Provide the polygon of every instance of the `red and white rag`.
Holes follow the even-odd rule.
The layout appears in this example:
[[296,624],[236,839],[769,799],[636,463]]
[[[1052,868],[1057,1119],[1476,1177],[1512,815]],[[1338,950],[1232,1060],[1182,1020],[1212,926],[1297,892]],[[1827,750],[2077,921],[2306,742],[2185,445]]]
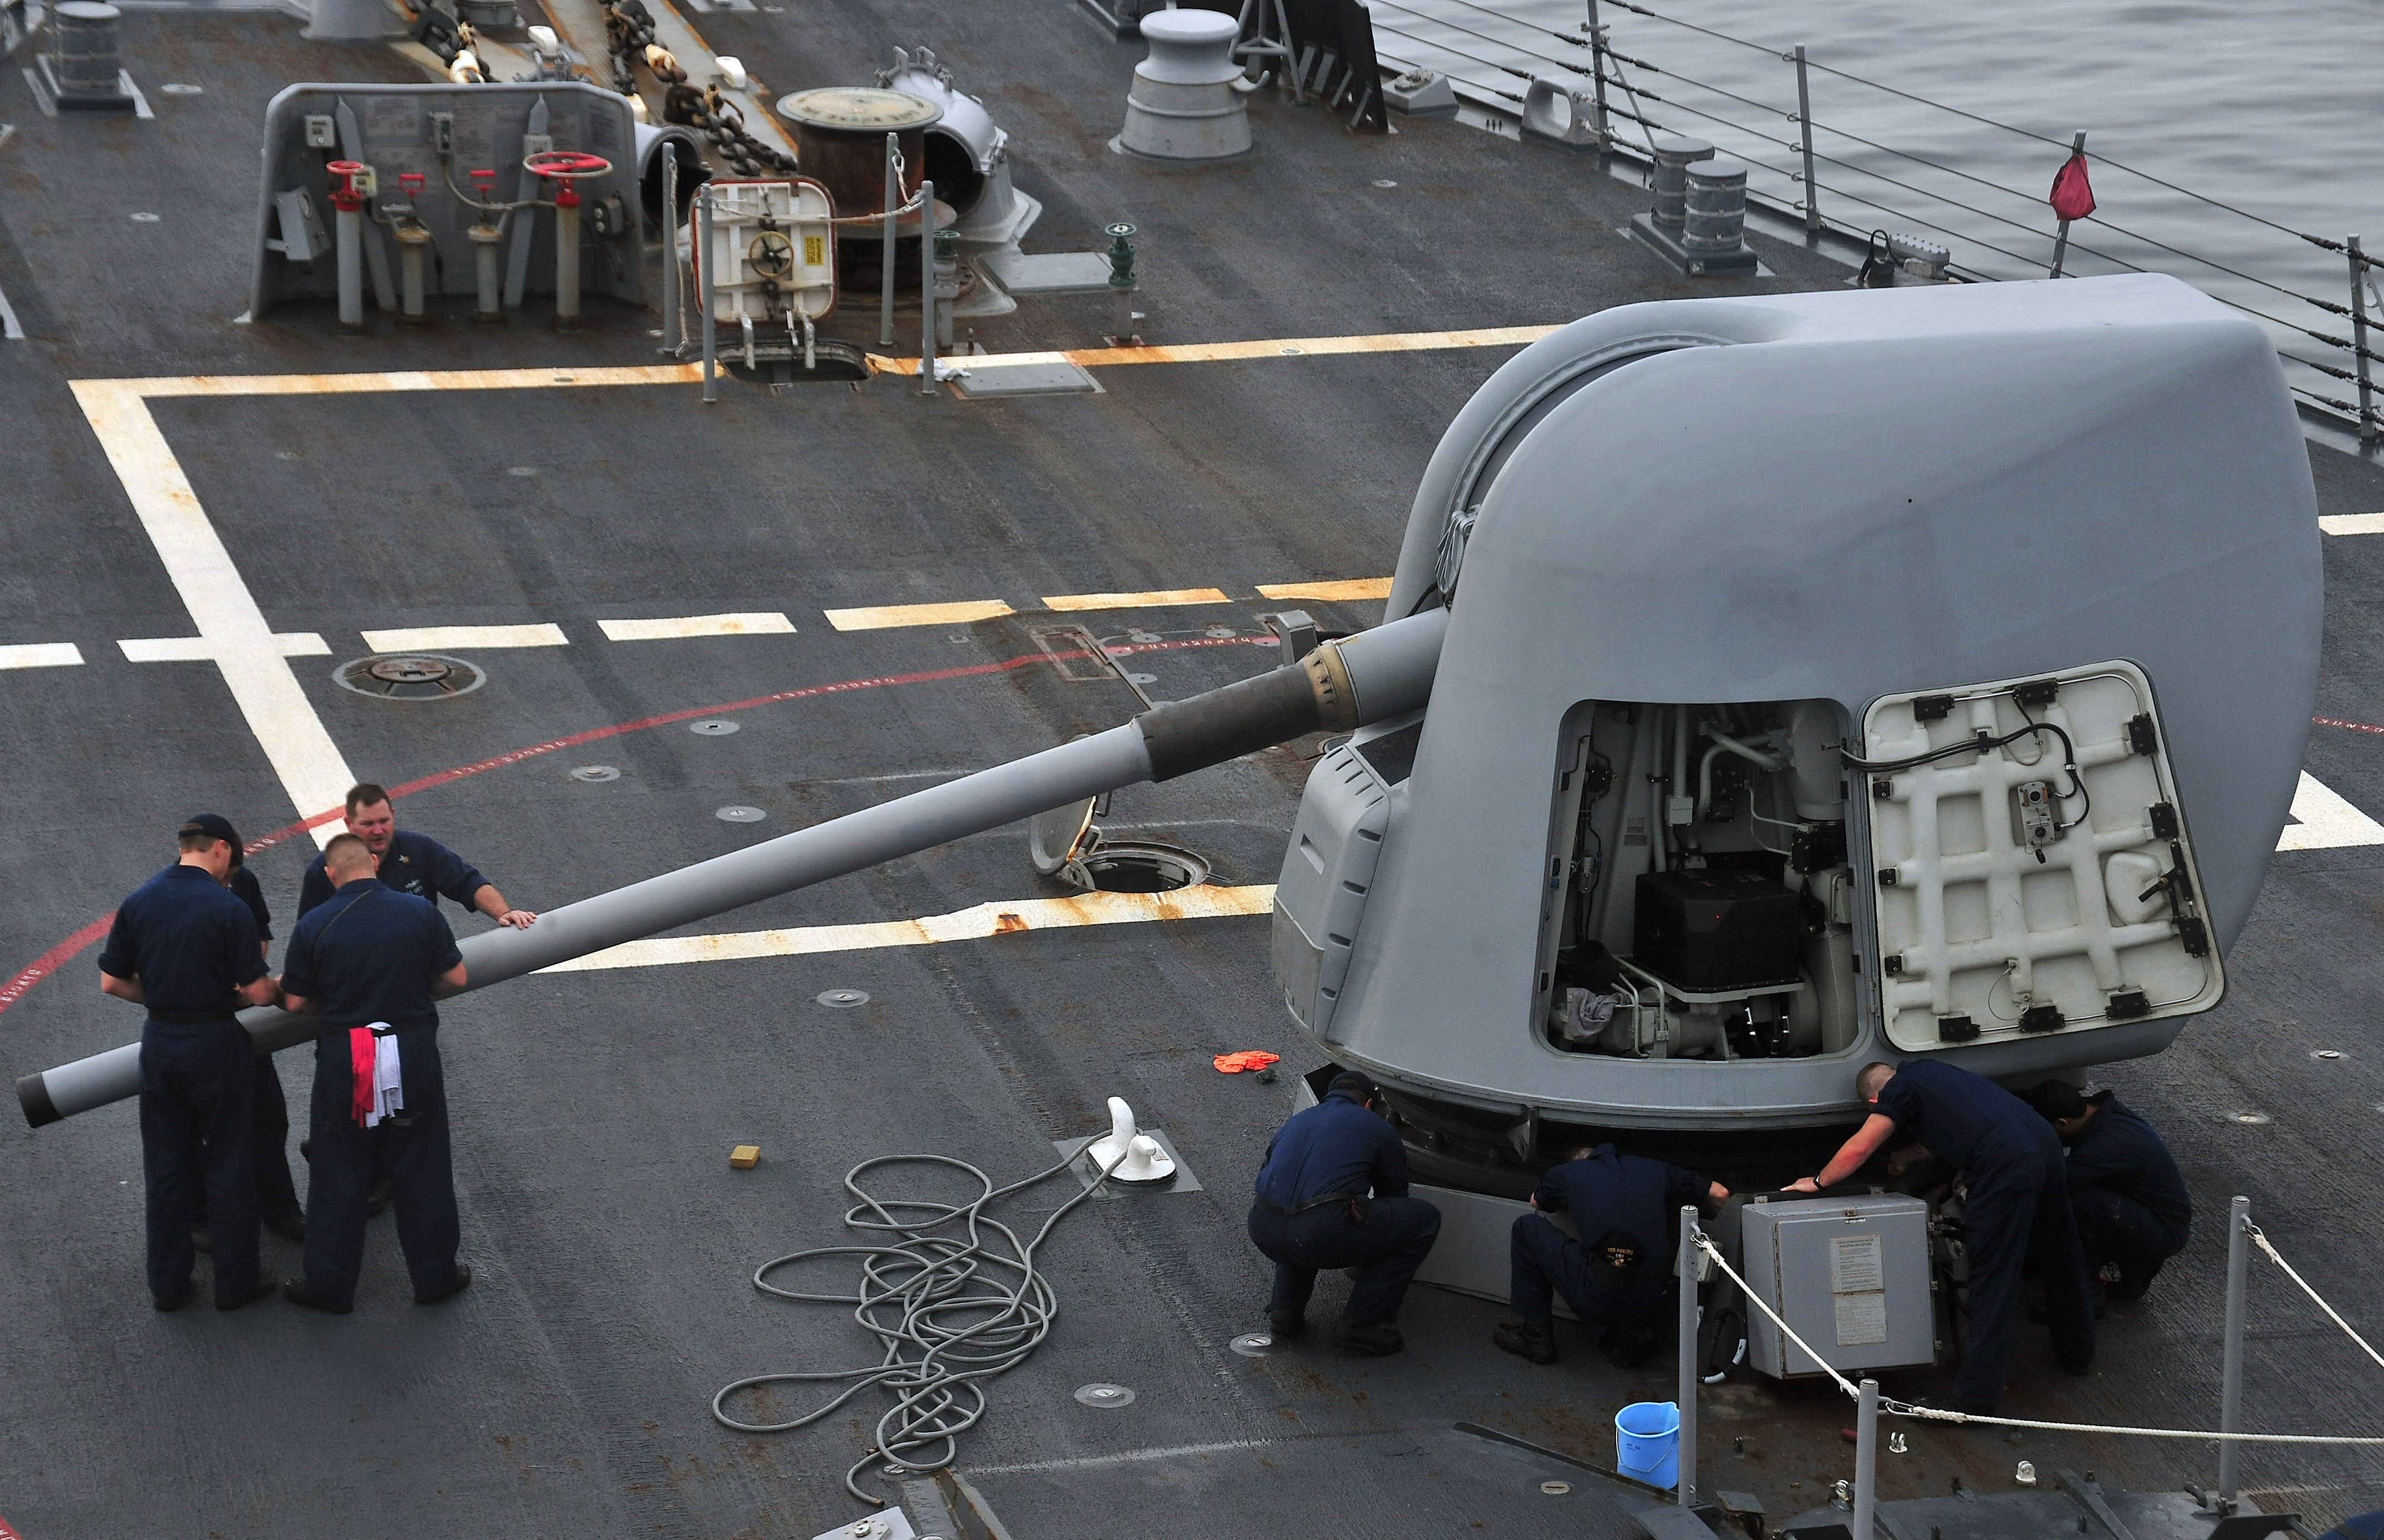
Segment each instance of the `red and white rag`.
[[350,1029],[352,1077],[352,1115],[359,1125],[368,1128],[403,1109],[402,1071],[398,1040],[383,1022],[368,1027]]

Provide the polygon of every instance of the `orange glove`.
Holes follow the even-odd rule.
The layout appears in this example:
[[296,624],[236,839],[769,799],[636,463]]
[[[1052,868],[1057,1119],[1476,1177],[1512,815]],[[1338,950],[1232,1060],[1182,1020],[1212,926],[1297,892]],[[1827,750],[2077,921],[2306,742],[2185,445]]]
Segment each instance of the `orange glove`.
[[1245,1050],[1213,1057],[1212,1062],[1219,1073],[1233,1074],[1261,1069],[1280,1061],[1280,1055],[1264,1050]]

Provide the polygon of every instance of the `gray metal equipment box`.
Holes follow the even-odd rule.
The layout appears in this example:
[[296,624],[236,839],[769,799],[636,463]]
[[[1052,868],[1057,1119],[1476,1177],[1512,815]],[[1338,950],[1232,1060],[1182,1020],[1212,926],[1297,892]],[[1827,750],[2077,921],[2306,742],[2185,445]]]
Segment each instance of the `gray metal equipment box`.
[[[1754,1292],[1840,1372],[1932,1364],[1937,1357],[1926,1203],[1897,1194],[1749,1203],[1742,1212],[1745,1274]],[[1748,1310],[1748,1363],[1764,1373],[1782,1379],[1819,1373],[1822,1369],[1758,1310]]]

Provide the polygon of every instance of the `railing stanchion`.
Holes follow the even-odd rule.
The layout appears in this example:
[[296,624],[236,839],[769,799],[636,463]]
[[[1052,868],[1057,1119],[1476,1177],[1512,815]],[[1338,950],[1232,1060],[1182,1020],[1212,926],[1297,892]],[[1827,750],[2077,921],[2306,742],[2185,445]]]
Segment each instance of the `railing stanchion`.
[[1856,1457],[1853,1500],[1853,1530],[1856,1540],[1874,1540],[1874,1525],[1880,1390],[1875,1379],[1866,1378],[1860,1382],[1856,1428]]
[[1693,1507],[1695,1500],[1697,1434],[1697,1333],[1698,1211],[1695,1205],[1683,1205],[1680,1211],[1681,1238],[1678,1254],[1678,1496],[1682,1508]]
[[1818,205],[1818,188],[1808,86],[1806,45],[1798,44],[1794,51],[1799,109],[1798,114],[1803,168],[1805,222],[1808,236],[1818,236],[1823,227]]
[[2354,368],[2356,379],[2359,415],[2358,434],[2363,442],[2377,436],[2373,408],[2370,364],[2368,356],[2368,321],[2365,299],[2365,263],[2359,233],[2346,236],[2351,292]]
[[1611,133],[1607,94],[1604,30],[1600,19],[1598,0],[1586,0],[1593,61],[1595,129],[1597,138],[1599,155],[1604,157],[1611,155]]
[[697,208],[698,217],[696,260],[701,278],[699,294],[702,353],[702,402],[717,403],[715,310],[716,293],[713,242],[714,218],[714,193],[709,182],[702,189]]
[[[2222,1376],[2221,1433],[2231,1434],[2240,1431],[2243,1348],[2247,1302],[2249,1198],[2238,1195],[2231,1201],[2229,1223],[2229,1246]],[[2232,1512],[2237,1496],[2240,1443],[2230,1439],[2220,1442],[2216,1503],[2221,1512]]]
[[[2060,218],[2058,225],[2055,245],[2048,274],[2049,278],[2057,279],[2062,277],[2071,222],[2068,218]],[[2082,155],[2087,134],[2085,130],[2077,130],[2073,142],[2073,157]]]

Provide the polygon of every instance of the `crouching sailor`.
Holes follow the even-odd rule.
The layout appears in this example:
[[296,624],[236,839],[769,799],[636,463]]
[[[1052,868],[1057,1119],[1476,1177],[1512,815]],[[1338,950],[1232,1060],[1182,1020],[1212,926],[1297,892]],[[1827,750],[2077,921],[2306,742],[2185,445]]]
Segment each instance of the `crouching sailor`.
[[[1681,1208],[1703,1201],[1718,1207],[1731,1197],[1727,1188],[1675,1165],[1618,1152],[1607,1144],[1582,1149],[1546,1174],[1531,1198],[1533,1212],[1517,1216],[1510,1232],[1510,1302],[1522,1319],[1494,1327],[1495,1346],[1541,1364],[1555,1361],[1552,1290],[1590,1327],[1604,1329],[1599,1344],[1619,1367],[1635,1367],[1648,1357],[1657,1339],[1656,1325],[1672,1316]],[[1547,1216],[1565,1214],[1573,1231],[1570,1235]]]
[[1410,1281],[1434,1245],[1440,1228],[1440,1211],[1428,1202],[1410,1197],[1403,1146],[1389,1124],[1373,1110],[1380,1094],[1365,1076],[1346,1071],[1332,1081],[1322,1103],[1295,1114],[1271,1141],[1248,1221],[1248,1235],[1259,1250],[1278,1265],[1268,1311],[1272,1332],[1280,1342],[1305,1330],[1305,1311],[1320,1269],[1357,1269],[1349,1299],[1331,1335],[1335,1348],[1374,1357],[1400,1352],[1405,1341],[1394,1323]]
[[373,1162],[371,1127],[391,1125],[397,1231],[418,1304],[444,1300],[469,1285],[470,1269],[456,1261],[458,1230],[434,1000],[464,988],[467,973],[450,926],[430,901],[390,888],[376,878],[372,853],[361,838],[342,833],[323,852],[335,894],[298,921],[284,962],[284,1002],[292,1011],[319,1013],[330,1028],[317,1042],[311,1118],[311,1159],[304,1277],[286,1283],[283,1293],[293,1302],[339,1314],[351,1310],[361,1261]]

